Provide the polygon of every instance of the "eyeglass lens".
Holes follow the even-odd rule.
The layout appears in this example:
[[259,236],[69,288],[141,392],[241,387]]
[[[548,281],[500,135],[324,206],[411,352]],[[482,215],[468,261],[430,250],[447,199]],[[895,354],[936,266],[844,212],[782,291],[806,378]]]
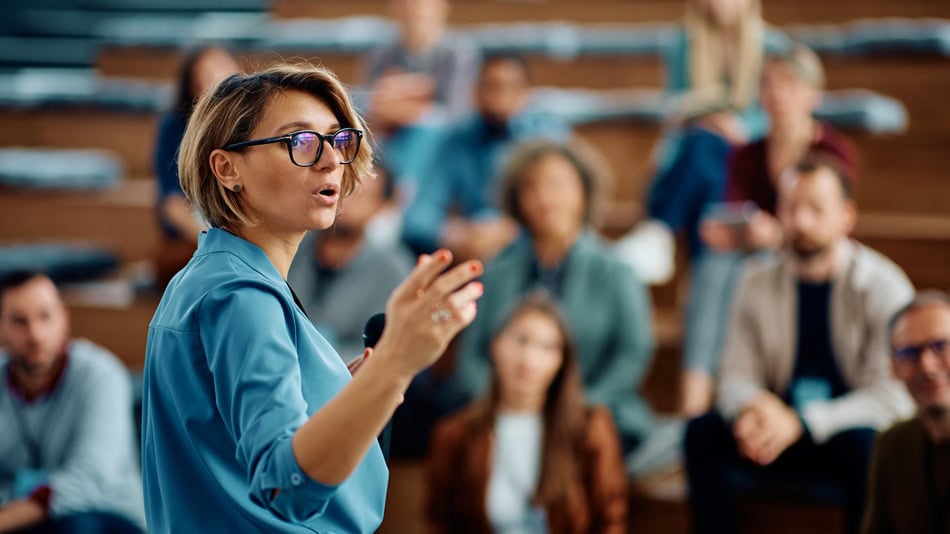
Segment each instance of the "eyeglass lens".
[[917,346],[904,347],[895,351],[895,356],[898,361],[907,362],[915,362],[919,361],[924,351],[930,349],[935,356],[946,359],[950,358],[950,341],[946,340],[937,340]]
[[[295,163],[299,165],[312,165],[319,159],[324,144],[317,134],[310,132],[298,132],[291,137],[291,152]],[[327,141],[337,152],[340,158],[340,163],[345,164],[352,162],[356,157],[359,145],[359,140],[357,132],[350,130],[340,130],[333,135],[327,137]]]

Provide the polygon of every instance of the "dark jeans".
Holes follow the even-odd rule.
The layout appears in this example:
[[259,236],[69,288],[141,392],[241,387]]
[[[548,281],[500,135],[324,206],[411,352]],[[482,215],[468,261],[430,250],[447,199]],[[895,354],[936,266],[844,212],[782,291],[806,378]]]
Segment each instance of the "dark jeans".
[[50,519],[37,525],[16,531],[16,534],[143,534],[139,528],[124,518],[110,513],[100,512],[86,512]]
[[731,147],[727,141],[716,134],[700,128],[691,128],[685,134],[671,167],[663,174],[657,177],[651,185],[648,195],[648,213],[650,217],[661,221],[677,233],[682,231],[686,233],[690,259],[698,256],[705,248],[699,235],[699,228],[702,216],[709,204],[723,201],[728,169],[728,159]]
[[841,500],[845,510],[847,532],[858,532],[863,511],[867,468],[876,431],[868,428],[854,428],[835,435],[823,444],[815,444],[809,436],[804,436],[768,466],[758,466],[739,455],[731,424],[718,413],[712,412],[689,422],[685,436],[685,455],[690,492],[690,501],[694,533],[727,533],[737,531],[735,504],[736,495],[752,493],[769,496],[827,501]]

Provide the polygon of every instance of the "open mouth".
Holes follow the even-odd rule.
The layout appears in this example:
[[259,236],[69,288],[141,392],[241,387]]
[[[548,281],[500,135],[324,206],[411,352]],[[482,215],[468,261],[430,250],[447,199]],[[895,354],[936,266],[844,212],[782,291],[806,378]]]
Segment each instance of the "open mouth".
[[324,184],[316,190],[315,194],[319,195],[322,197],[329,199],[335,198],[339,193],[339,187],[334,184]]

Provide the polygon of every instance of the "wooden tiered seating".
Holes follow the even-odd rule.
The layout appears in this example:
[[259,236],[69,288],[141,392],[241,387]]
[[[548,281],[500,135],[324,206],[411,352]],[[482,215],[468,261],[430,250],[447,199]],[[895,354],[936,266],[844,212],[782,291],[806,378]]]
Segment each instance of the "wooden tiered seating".
[[[542,1],[504,0],[457,0],[452,3],[450,19],[453,24],[500,23],[531,21],[566,21],[591,23],[641,22],[661,20],[674,20],[682,17],[684,3],[679,0],[552,0]],[[871,0],[859,2],[829,2],[821,0],[763,0],[763,11],[767,20],[777,24],[825,22],[838,23],[861,17],[950,17],[950,5],[926,0]],[[353,0],[344,3],[315,0],[273,0],[271,11],[276,18],[334,18],[358,15],[386,16],[390,13],[386,0]]]
[[[945,208],[950,200],[950,183],[944,179],[945,155],[950,153],[950,108],[943,95],[950,93],[950,70],[945,56],[879,56],[869,57],[824,57],[830,89],[865,87],[902,100],[910,112],[910,130],[903,136],[880,136],[854,132],[863,162],[857,196],[863,211],[855,235],[901,264],[917,286],[950,289],[950,277],[943,266],[950,264],[950,219]],[[118,189],[86,194],[0,192],[0,242],[51,237],[89,239],[111,246],[126,262],[147,258],[159,240],[153,212],[154,188],[150,180],[127,180]],[[131,176],[149,176],[157,117],[153,114],[94,110],[0,110],[0,146],[106,147],[121,155]],[[675,21],[682,16],[682,0],[549,0],[541,2],[457,0],[452,2],[452,21],[456,24],[527,21],[566,20],[576,23]],[[149,321],[158,299],[146,296],[110,304],[77,297],[69,299],[74,334],[91,338],[116,352],[132,369],[141,369]],[[601,88],[662,86],[662,68],[657,57],[590,56],[559,60],[545,56],[528,56],[533,78],[538,85]],[[656,125],[622,121],[585,125],[577,133],[603,151],[615,174],[609,195],[633,206],[640,205],[651,173],[647,158],[660,133]],[[763,0],[766,19],[776,24],[845,22],[859,17],[950,17],[950,3],[927,0],[870,0],[839,2],[820,0]],[[680,279],[653,291],[658,306],[654,323],[659,347],[643,393],[660,412],[673,411],[677,395],[681,337]],[[748,531],[841,531],[838,510],[768,502],[743,502]],[[175,78],[182,55],[174,48],[108,47],[98,56],[97,67],[103,75],[168,81]],[[380,532],[420,532],[424,466],[411,462],[392,464],[387,516]],[[685,500],[631,487],[631,531],[685,533],[689,526]],[[326,18],[388,14],[387,0],[353,0],[344,3],[315,0],[273,0],[271,11],[275,18],[315,17]],[[352,85],[361,81],[361,59],[351,54],[322,54],[318,59]],[[260,67],[290,55],[257,54],[244,58],[245,64]]]
[[117,188],[100,191],[69,192],[30,191],[15,189],[0,189],[0,242],[67,239],[85,240],[106,246],[126,262],[149,258],[154,253],[159,239],[154,209],[155,187],[152,180],[123,180]]
[[0,146],[21,146],[67,148],[101,148],[114,151],[122,160],[129,176],[146,177],[152,175],[152,158],[157,130],[157,117],[154,113],[101,109],[56,108],[50,109],[18,109],[0,108]]

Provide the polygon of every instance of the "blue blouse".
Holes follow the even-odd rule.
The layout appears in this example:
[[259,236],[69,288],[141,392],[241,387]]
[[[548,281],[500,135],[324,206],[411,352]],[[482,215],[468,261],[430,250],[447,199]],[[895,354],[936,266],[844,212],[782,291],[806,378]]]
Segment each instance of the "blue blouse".
[[352,379],[342,360],[296,304],[288,286],[261,248],[218,228],[202,233],[193,259],[169,284],[149,328],[144,381],[142,457],[146,512],[150,532],[373,532],[382,520],[389,472],[377,443],[345,482],[333,487],[310,479],[298,466],[291,447],[293,433]]

